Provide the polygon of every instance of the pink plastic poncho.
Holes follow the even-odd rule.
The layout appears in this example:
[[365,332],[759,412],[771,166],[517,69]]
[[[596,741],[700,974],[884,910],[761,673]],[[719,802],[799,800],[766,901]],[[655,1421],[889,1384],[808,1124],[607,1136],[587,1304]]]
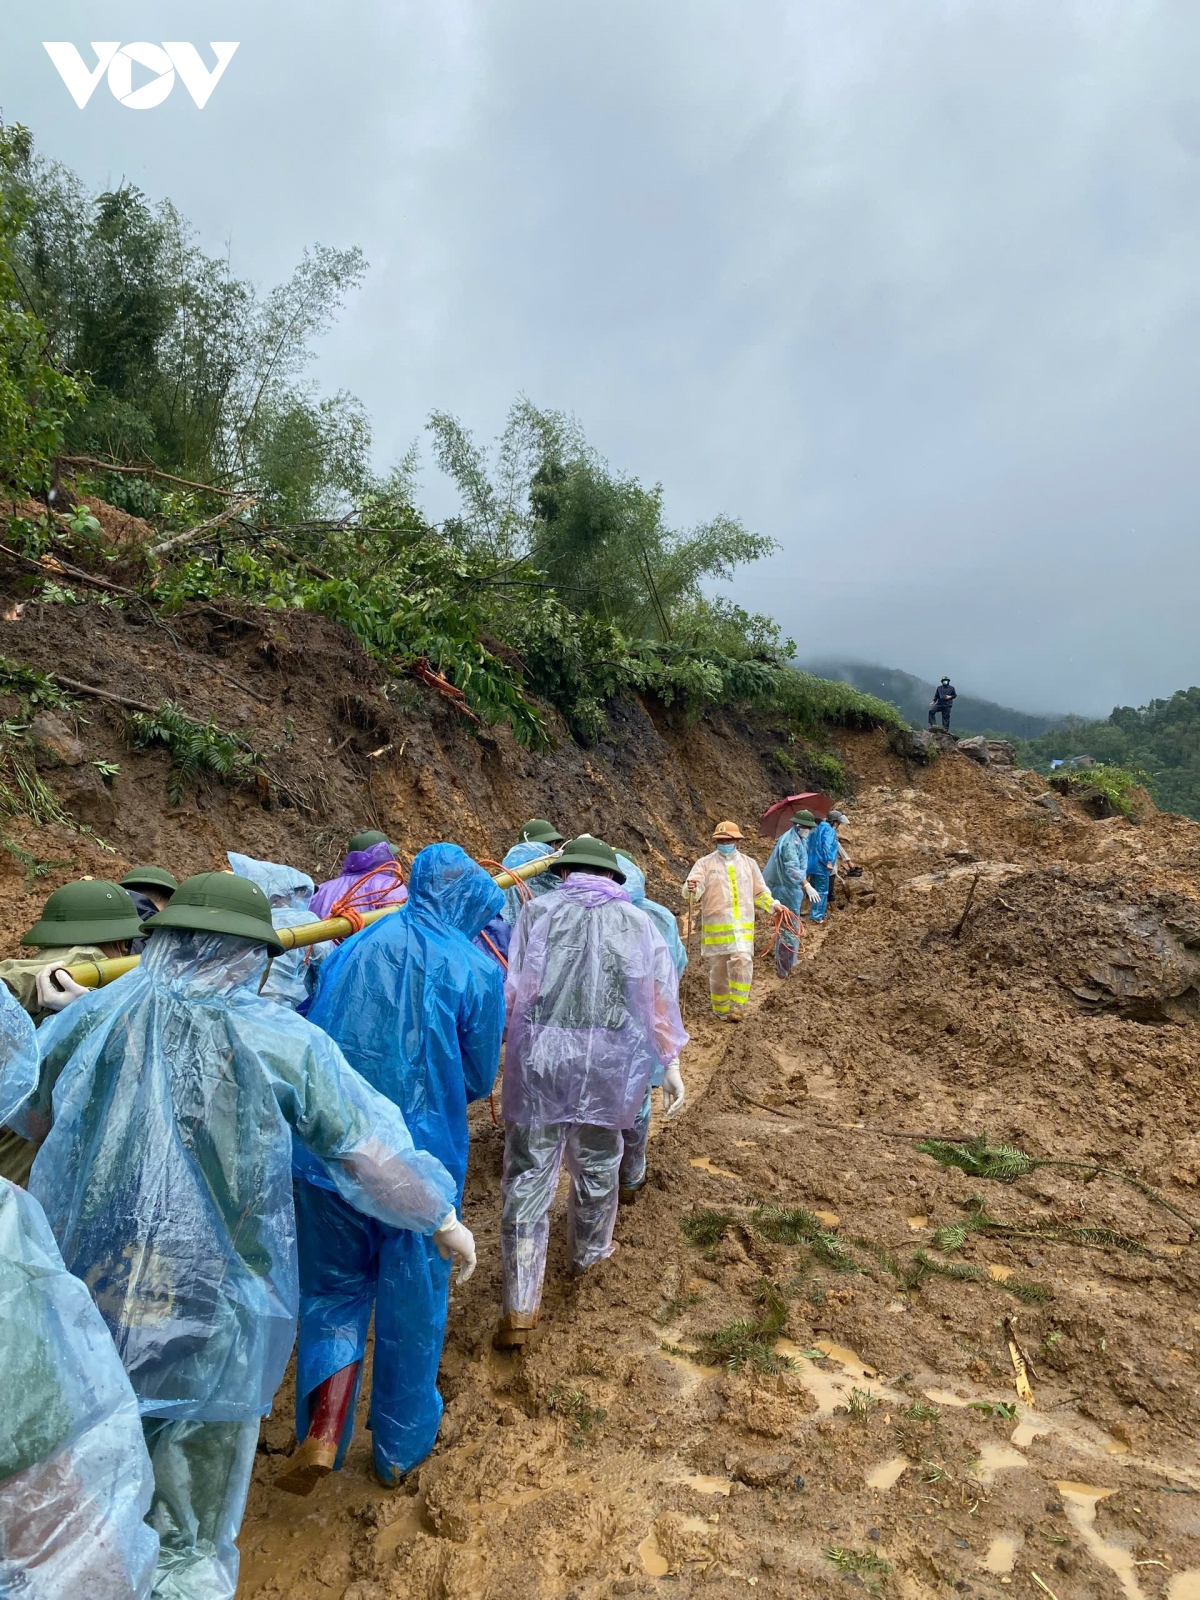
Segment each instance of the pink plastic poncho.
[[676,1058],[688,1039],[679,1010],[677,972],[667,946],[648,915],[632,905],[625,889],[610,879],[579,873],[568,876],[559,892],[534,899],[523,910],[513,933],[505,993],[509,1016],[502,1099],[504,1120],[525,1125],[576,1123],[619,1129],[631,1126],[654,1070]]
[[405,903],[408,891],[399,880],[392,848],[385,840],[365,850],[347,853],[339,876],[320,885],[312,896],[309,909],[319,921],[339,913],[333,909],[340,901],[347,901],[355,911],[362,912],[388,905]]

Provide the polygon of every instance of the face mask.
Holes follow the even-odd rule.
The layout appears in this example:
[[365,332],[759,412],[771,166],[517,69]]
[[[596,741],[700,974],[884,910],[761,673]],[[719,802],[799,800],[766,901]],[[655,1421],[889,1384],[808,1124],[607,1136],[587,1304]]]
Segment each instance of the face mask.
[[716,848],[718,853],[726,857],[733,856],[736,852],[736,844],[732,843],[718,843]]

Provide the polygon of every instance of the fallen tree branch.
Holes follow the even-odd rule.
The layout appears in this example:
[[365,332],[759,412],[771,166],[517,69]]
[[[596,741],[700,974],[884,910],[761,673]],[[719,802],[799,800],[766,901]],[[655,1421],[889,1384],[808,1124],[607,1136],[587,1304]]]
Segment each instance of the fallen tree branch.
[[86,695],[114,703],[123,707],[145,713],[152,714],[157,711],[157,707],[148,703],[133,699],[51,672],[46,675],[62,687],[74,693]]
[[980,873],[977,871],[973,880],[962,914],[952,932],[952,938],[956,940],[961,936],[973,903],[980,879]]
[[176,534],[149,547],[148,553],[158,558],[169,551],[175,550],[200,538],[243,513],[257,503],[259,495],[253,494],[234,502],[219,513],[196,526]]
[[51,578],[65,578],[71,582],[147,604],[143,596],[133,589],[93,575],[62,561],[56,556],[31,557],[0,543],[0,552]]
[[148,465],[141,466],[132,464],[109,462],[86,456],[64,456],[57,458],[60,464],[77,467],[97,469],[118,474],[152,477],[202,492],[228,498],[233,498],[242,495],[244,491],[221,488],[184,479]]

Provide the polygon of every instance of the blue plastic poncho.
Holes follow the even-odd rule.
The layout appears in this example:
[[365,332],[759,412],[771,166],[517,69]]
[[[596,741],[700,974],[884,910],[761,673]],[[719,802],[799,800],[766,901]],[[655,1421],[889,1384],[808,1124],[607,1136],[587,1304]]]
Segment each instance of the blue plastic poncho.
[[645,875],[636,863],[622,852],[617,852],[626,876],[625,888],[633,904],[646,912],[662,935],[667,945],[678,973],[682,974],[688,964],[688,956],[680,935],[677,917],[668,908],[647,898],[645,884]]
[[654,1071],[674,1059],[688,1040],[678,1009],[678,975],[665,943],[648,916],[634,908],[624,887],[594,874],[574,873],[555,894],[532,901],[523,912],[514,932],[506,990],[509,1020],[503,1087],[504,1120],[521,1124],[579,1123],[618,1129],[632,1126]]
[[53,1126],[34,1163],[30,1187],[44,1208],[68,1268],[87,1284],[115,1340],[144,1417],[249,1422],[268,1410],[290,1355],[298,1306],[289,1128],[323,1163],[348,1202],[394,1226],[433,1232],[455,1203],[454,1182],[436,1159],[414,1148],[400,1113],[356,1074],[327,1035],[287,1009],[256,996],[267,958],[263,946],[233,936],[160,929],[154,933],[139,967],[48,1020],[38,1034],[44,1062],[32,1109],[45,1116],[53,1106]]
[[[273,925],[277,928],[302,926],[319,920],[308,907],[316,887],[310,876],[292,867],[259,860],[234,852],[227,852],[227,858],[234,873],[255,883],[269,898]],[[330,941],[288,951],[273,959],[261,991],[262,997],[297,1009],[303,1006],[315,991],[319,966],[334,947]]]
[[[515,926],[523,906],[529,898],[536,898],[557,889],[561,881],[555,873],[548,871],[523,881],[528,894],[513,886],[504,891],[504,905],[502,914],[510,926]],[[512,847],[503,858],[502,865],[507,868],[517,867],[555,853],[552,845],[534,841],[519,843]]]
[[[84,1286],[67,1272],[41,1207],[30,1195],[0,1178],[0,1593],[28,1600],[58,1600],[69,1594],[90,1600],[146,1600],[153,1580],[159,1539],[144,1521],[151,1499],[152,1477],[135,1398],[107,1331]],[[39,1054],[31,1021],[8,991],[0,985],[0,1120],[8,1120],[16,1105],[36,1089]]]
[[[501,970],[494,958],[473,946],[472,938],[500,909],[502,894],[488,876],[456,845],[436,844],[420,852],[413,863],[406,907],[347,941],[324,967],[312,1018],[329,1031],[364,1077],[399,1106],[418,1146],[437,1155],[454,1179],[460,1201],[468,1156],[467,1103],[490,1093],[497,1070],[504,1019]],[[301,1320],[297,1375],[297,1435],[307,1432],[311,1395],[326,1378],[363,1358],[372,1311],[375,1317],[371,1410],[374,1457],[380,1477],[391,1482],[424,1458],[434,1443],[443,1409],[436,1378],[445,1331],[450,1266],[427,1240],[355,1217],[338,1195],[329,1192],[318,1164],[301,1155],[298,1160],[297,1211],[300,1242]],[[352,1412],[340,1447],[343,1455],[352,1425]]]
[[826,879],[837,862],[838,844],[836,832],[832,824],[824,820],[819,822],[806,841],[807,856],[810,878]]
[[808,853],[804,837],[793,827],[789,827],[778,839],[763,870],[764,880],[775,898],[799,915],[805,906],[803,885],[808,873]]

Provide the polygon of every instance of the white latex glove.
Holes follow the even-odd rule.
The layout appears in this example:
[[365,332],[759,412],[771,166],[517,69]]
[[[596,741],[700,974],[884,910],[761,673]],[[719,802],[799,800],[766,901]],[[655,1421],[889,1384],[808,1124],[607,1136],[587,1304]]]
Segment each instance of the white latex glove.
[[432,1237],[439,1253],[443,1260],[453,1259],[458,1266],[456,1282],[461,1285],[470,1278],[476,1268],[476,1251],[473,1235],[457,1217],[453,1208]]
[[35,983],[39,1005],[49,1012],[59,1012],[90,991],[71,979],[65,966],[57,963],[49,963],[37,973]]
[[684,1105],[686,1096],[678,1056],[666,1068],[662,1086],[662,1101],[664,1116],[669,1119],[674,1117]]
[[804,894],[813,905],[819,901],[820,895],[810,883],[806,881],[803,886]]

